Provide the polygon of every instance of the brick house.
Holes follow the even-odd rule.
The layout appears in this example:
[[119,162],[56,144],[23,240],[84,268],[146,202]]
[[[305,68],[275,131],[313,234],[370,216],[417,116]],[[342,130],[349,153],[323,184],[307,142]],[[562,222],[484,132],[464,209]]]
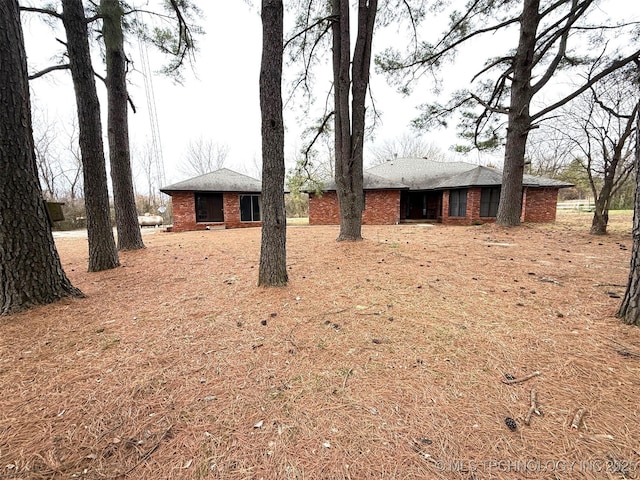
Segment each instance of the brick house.
[[[469,225],[495,221],[501,189],[502,172],[496,169],[462,162],[439,162],[418,158],[403,158],[389,161],[366,170],[364,174],[365,208],[363,212],[363,224],[395,224],[405,222],[437,222],[447,224]],[[558,189],[573,186],[567,183],[538,176],[524,175],[521,219],[525,222],[555,222]],[[328,181],[321,196],[309,191],[309,223],[313,225],[339,224],[339,211],[335,183]]]
[[208,227],[235,228],[261,226],[261,182],[251,177],[224,168],[210,173],[189,179],[161,188],[160,191],[171,196],[173,213],[173,225],[172,230],[178,232],[194,230],[203,230]]

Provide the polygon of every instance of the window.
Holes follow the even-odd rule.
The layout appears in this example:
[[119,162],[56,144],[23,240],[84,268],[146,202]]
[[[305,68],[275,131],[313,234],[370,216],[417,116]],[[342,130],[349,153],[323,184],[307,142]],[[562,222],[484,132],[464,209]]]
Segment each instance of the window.
[[260,211],[260,207],[261,199],[260,195],[240,195],[240,213],[241,221],[250,222],[257,222],[261,220]]
[[500,187],[492,187],[490,188],[482,188],[481,192],[480,215],[482,217],[496,217],[497,213],[500,195]]
[[195,193],[196,222],[224,222],[223,206],[222,193]]
[[457,190],[449,190],[449,217],[466,217],[467,195],[467,189],[459,189]]

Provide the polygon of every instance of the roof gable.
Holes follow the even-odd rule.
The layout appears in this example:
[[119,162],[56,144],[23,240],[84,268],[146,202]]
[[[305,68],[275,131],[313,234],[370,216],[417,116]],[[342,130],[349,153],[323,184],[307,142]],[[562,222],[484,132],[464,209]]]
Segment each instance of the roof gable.
[[195,177],[167,186],[161,188],[160,190],[165,193],[169,193],[179,191],[197,191],[220,192],[261,192],[262,188],[261,181],[226,168],[223,168],[212,172]]

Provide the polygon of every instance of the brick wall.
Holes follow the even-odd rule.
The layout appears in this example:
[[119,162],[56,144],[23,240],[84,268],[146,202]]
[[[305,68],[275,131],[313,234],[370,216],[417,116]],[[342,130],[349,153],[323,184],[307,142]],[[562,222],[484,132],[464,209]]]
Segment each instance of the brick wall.
[[309,225],[334,225],[340,223],[339,214],[339,210],[337,194],[334,190],[330,192],[325,192],[320,196],[314,193],[309,193]]
[[495,217],[480,217],[481,188],[467,188],[467,198],[466,217],[453,217],[449,216],[449,190],[443,192],[443,198],[442,223],[450,225],[472,225],[478,223],[490,223],[495,221]]
[[[372,225],[395,224],[399,223],[400,207],[400,191],[396,190],[365,191],[365,209],[363,213],[362,223],[366,225]],[[335,191],[325,192],[320,196],[313,193],[309,193],[309,225],[335,225],[340,223],[338,199]]]
[[398,224],[400,220],[400,190],[375,190],[375,191],[365,191],[365,209],[363,213],[363,224],[368,225],[389,225]]
[[521,218],[524,222],[542,223],[543,222],[554,222],[556,219],[556,213],[558,192],[558,188],[531,188],[527,187],[524,191],[523,200],[523,214]]
[[[397,224],[400,220],[400,192],[396,190],[366,191],[365,210],[363,214],[363,224]],[[525,188],[523,199],[523,209],[522,222],[553,222],[556,218],[557,188]],[[441,223],[449,225],[472,225],[478,223],[488,223],[495,222],[495,217],[480,217],[481,188],[467,188],[467,208],[465,217],[449,217],[449,191],[444,191],[442,199],[442,212]],[[309,195],[309,224],[314,225],[331,225],[340,224],[338,202],[336,192],[326,192],[320,197],[314,194]]]
[[207,226],[213,227],[234,228],[261,226],[262,222],[241,222],[240,219],[239,193],[227,192],[223,193],[223,200],[224,222],[196,222],[195,207],[195,194],[192,192],[175,192],[171,195],[173,214],[173,226],[172,231],[177,232],[200,230],[205,230]]

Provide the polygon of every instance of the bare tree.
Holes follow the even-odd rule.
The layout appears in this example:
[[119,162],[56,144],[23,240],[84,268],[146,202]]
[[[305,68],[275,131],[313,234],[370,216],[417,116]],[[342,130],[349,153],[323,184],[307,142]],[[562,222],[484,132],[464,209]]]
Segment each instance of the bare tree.
[[201,137],[199,137],[188,142],[183,162],[179,168],[182,173],[189,176],[196,176],[206,174],[224,167],[226,161],[229,153],[229,149],[228,145],[215,142],[213,139]]
[[640,97],[630,79],[636,75],[635,68],[621,69],[590,89],[567,106],[555,122],[549,124],[545,129],[554,128],[554,135],[564,138],[565,143],[572,148],[573,157],[579,161],[587,176],[592,195],[595,200],[595,207],[590,233],[600,235],[606,234],[610,205],[613,197],[627,181],[634,167],[633,154],[636,133],[635,124]]
[[50,200],[56,199],[59,193],[59,177],[63,175],[62,169],[60,163],[60,158],[55,151],[55,144],[57,133],[54,124],[48,120],[44,112],[34,107],[33,124],[34,148],[36,161],[40,180],[43,187],[43,195]]
[[[575,150],[571,141],[557,129],[553,127],[553,122],[549,122],[549,128],[545,128],[544,124],[529,136],[527,148],[527,156],[525,162],[525,173],[538,176],[545,176],[553,178],[557,177],[575,158]],[[559,117],[561,123],[563,117]]]
[[447,161],[447,154],[434,144],[426,142],[417,135],[406,133],[397,138],[385,141],[378,145],[374,145],[370,149],[372,157],[369,163],[372,165],[377,165],[396,158],[425,158],[436,161]]
[[158,199],[157,195],[162,185],[159,185],[158,170],[157,162],[159,161],[154,151],[152,143],[148,142],[143,148],[141,152],[136,156],[138,164],[142,170],[147,189],[148,203],[147,208],[155,210],[158,204]]
[[18,3],[14,0],[0,1],[0,56],[2,67],[0,71],[0,138],[0,229],[0,315],[8,315],[36,305],[50,303],[64,297],[82,296],[82,292],[73,286],[64,272],[55,246],[43,200],[36,167],[32,131],[26,57]]
[[63,147],[66,153],[61,174],[67,182],[67,193],[72,203],[78,198],[83,196],[83,178],[82,174],[83,170],[82,157],[79,145],[77,120],[74,116],[70,122],[70,131],[65,130],[67,142],[65,147]]

